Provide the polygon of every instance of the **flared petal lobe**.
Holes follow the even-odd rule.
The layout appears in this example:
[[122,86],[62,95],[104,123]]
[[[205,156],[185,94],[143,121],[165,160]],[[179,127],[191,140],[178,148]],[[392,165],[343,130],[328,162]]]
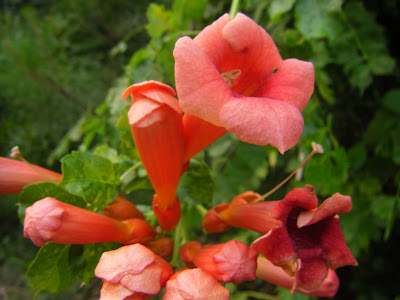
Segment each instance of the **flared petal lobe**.
[[180,103],[184,112],[202,119],[216,126],[222,127],[236,135],[242,141],[258,145],[271,145],[277,148],[282,153],[296,144],[300,137],[303,127],[303,120],[300,112],[305,106],[311,96],[314,86],[314,69],[311,63],[290,59],[282,61],[275,44],[265,30],[245,15],[238,13],[234,19],[230,20],[229,16],[225,15],[206,28],[197,36],[193,40],[188,37],[183,37],[178,40],[174,48],[176,86]]
[[182,118],[182,112],[177,101],[173,96],[175,92],[167,85],[153,81],[133,85],[126,90],[122,97],[126,97],[130,94],[132,98],[132,104],[128,116],[133,138],[149,178],[159,198],[158,204],[159,208],[163,211],[170,207],[175,205],[176,195],[176,191],[182,171],[183,162],[184,144]]

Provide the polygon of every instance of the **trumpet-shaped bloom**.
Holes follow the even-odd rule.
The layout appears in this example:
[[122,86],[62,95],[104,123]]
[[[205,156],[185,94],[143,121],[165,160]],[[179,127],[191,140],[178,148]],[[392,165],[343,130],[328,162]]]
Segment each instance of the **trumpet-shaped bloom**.
[[309,293],[299,290],[294,289],[294,285],[295,281],[294,277],[289,276],[283,269],[274,265],[264,257],[258,257],[257,262],[257,269],[256,276],[266,281],[275,285],[283,287],[292,291],[314,296],[321,297],[334,297],[339,287],[339,279],[335,271],[330,269],[327,277],[319,288],[314,291]]
[[47,197],[34,203],[34,204],[26,209],[24,223],[24,236],[31,239],[36,246],[41,247],[47,242],[62,244],[82,244],[106,242],[119,242],[124,244],[141,243],[145,243],[153,240],[155,236],[155,229],[142,219],[132,219],[123,221],[119,221],[57,200],[51,197]]
[[181,270],[174,274],[167,282],[163,300],[185,300],[189,299],[194,300],[229,300],[229,290],[224,287],[211,275],[198,268],[190,269]]
[[182,111],[177,100],[173,96],[175,95],[175,91],[167,85],[154,81],[148,81],[130,86],[122,95],[123,99],[127,98],[130,95],[132,99],[131,107],[128,113],[128,117],[134,141],[149,178],[157,195],[157,200],[153,201],[153,205],[157,211],[156,215],[161,228],[168,231],[173,229],[176,225],[180,215],[180,207],[177,203],[176,192],[180,177],[183,171],[184,137],[182,119]]
[[234,284],[238,284],[244,281],[250,281],[255,280],[256,276],[257,260],[257,252],[253,249],[249,248],[245,243],[236,240],[232,240],[225,243],[210,245],[205,245],[193,254],[193,265],[212,275],[220,282],[233,282]]
[[132,103],[128,115],[134,141],[150,180],[159,198],[158,205],[159,209],[163,211],[175,205],[176,197],[176,192],[180,177],[182,173],[184,145],[182,118],[182,111],[176,98],[174,98],[175,92],[172,88],[164,84],[154,81],[147,81],[137,84],[135,84],[126,89],[122,96],[124,100],[130,95],[132,98]]
[[272,229],[266,234],[252,243],[252,247],[259,253],[263,255],[276,266],[280,266],[288,275],[294,277],[293,289],[309,293],[316,290],[323,284],[329,273],[329,269],[333,270],[339,267],[347,265],[358,265],[346,244],[346,241],[340,227],[338,213],[350,212],[352,205],[351,198],[337,193],[327,199],[318,207],[318,200],[311,185],[307,185],[303,188],[293,189],[283,200],[275,202],[275,206],[267,212],[270,216],[282,221],[281,225]]
[[296,144],[301,134],[303,127],[303,120],[301,112],[310,98],[314,88],[314,69],[311,63],[293,59],[283,60],[270,36],[252,20],[239,12],[233,20],[226,13],[194,38],[183,37],[178,40],[174,48],[176,85],[180,104],[184,112],[190,115],[196,116],[218,127],[222,127],[236,135],[242,141],[258,145],[265,145],[269,144],[275,147],[282,153]]
[[209,210],[204,217],[202,223],[203,229],[209,233],[222,232],[229,230],[232,226],[252,230],[264,235],[271,229],[281,225],[281,221],[270,216],[267,212],[271,210],[276,203],[272,202],[253,202],[261,196],[253,191],[248,191],[243,193],[242,193],[233,198],[230,204],[220,204]]
[[20,193],[25,186],[31,184],[44,181],[54,181],[58,183],[61,179],[63,175],[35,165],[30,165],[27,163],[16,160],[3,157],[0,157],[0,194],[11,194]]
[[144,299],[145,299],[158,293],[173,273],[173,269],[168,263],[141,244],[135,244],[133,245],[125,246],[115,250],[103,253],[95,270],[95,275],[103,280],[103,285],[100,300]]

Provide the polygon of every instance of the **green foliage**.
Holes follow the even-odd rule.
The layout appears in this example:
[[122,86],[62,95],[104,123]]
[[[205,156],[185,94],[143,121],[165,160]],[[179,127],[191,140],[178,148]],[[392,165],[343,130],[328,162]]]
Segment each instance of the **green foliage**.
[[26,275],[29,277],[31,285],[38,291],[44,290],[51,292],[66,291],[72,283],[73,279],[73,274],[68,259],[68,255],[71,245],[61,245],[46,243],[39,251],[35,259],[30,266]]
[[74,152],[62,158],[62,163],[63,177],[59,185],[71,193],[83,197],[87,203],[87,205],[91,210],[95,211],[103,208],[115,198],[117,194],[117,187],[119,184],[119,175],[115,167],[108,159],[86,152]]
[[[22,145],[23,152],[34,161],[46,160],[50,166],[67,154],[62,160],[63,178],[61,184],[41,183],[26,187],[19,197],[20,212],[36,201],[48,196],[91,210],[99,210],[115,198],[118,188],[125,196],[137,203],[144,212],[151,211],[152,188],[133,142],[127,116],[130,98],[125,102],[120,99],[123,91],[129,84],[152,79],[174,85],[174,62],[172,53],[176,40],[183,35],[195,36],[201,29],[229,10],[230,1],[190,0],[158,1],[116,1],[108,2],[92,0],[79,4],[64,0],[49,8],[36,9],[32,7],[21,9],[16,15],[8,11],[2,15],[0,26],[0,42],[3,50],[0,54],[0,107],[2,114],[1,148],[4,154],[14,144]],[[398,35],[385,18],[395,6],[391,0],[380,4],[381,10],[376,9],[374,1],[318,0],[241,1],[240,10],[254,19],[271,34],[283,58],[294,57],[314,62],[316,81],[314,95],[303,112],[305,127],[299,144],[281,157],[275,149],[245,144],[229,133],[206,149],[205,153],[192,160],[180,183],[178,194],[182,202],[189,238],[206,239],[199,227],[202,212],[200,204],[207,209],[217,204],[230,201],[235,195],[248,190],[264,193],[284,179],[311,150],[310,143],[314,141],[324,146],[325,154],[314,156],[298,175],[270,198],[279,199],[294,187],[313,184],[321,201],[337,192],[352,196],[353,210],[340,216],[342,228],[351,249],[359,261],[373,252],[373,259],[383,263],[379,266],[368,262],[368,272],[393,283],[395,275],[382,273],[389,263],[372,250],[386,242],[388,248],[398,249],[399,245],[392,237],[399,223],[400,193],[400,96],[397,58],[393,46]],[[89,284],[101,253],[118,245],[98,244],[72,247],[45,244],[27,272],[34,289],[52,292],[64,291],[77,279]],[[265,289],[266,283],[259,283],[260,292],[241,286],[227,285],[234,293],[231,299],[270,299],[273,288]],[[350,286],[346,280],[341,282],[352,298],[356,293],[359,299],[369,299],[365,281]],[[283,299],[311,299],[305,296],[278,289],[278,296]],[[253,234],[238,230],[237,237],[247,242],[255,238]],[[377,299],[390,299],[386,291],[373,291]],[[151,213],[146,213],[147,219],[153,220]]]
[[212,178],[211,172],[207,164],[203,161],[196,159],[192,159],[188,168],[186,172],[182,175],[178,189],[178,195],[182,203],[187,203],[192,205],[201,204],[210,204],[213,198],[215,186],[213,176]]

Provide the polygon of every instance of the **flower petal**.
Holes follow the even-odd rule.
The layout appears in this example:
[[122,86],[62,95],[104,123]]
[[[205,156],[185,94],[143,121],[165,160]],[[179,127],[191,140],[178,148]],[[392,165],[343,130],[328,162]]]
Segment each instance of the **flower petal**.
[[234,19],[223,28],[222,35],[231,48],[235,52],[232,56],[225,57],[224,62],[223,68],[227,71],[234,69],[241,69],[241,75],[238,85],[233,89],[236,93],[248,96],[252,95],[262,83],[265,79],[278,65],[282,59],[276,46],[272,39],[266,31],[251,19],[242,13],[238,13]]
[[222,126],[219,117],[219,112],[224,102],[231,97],[232,93],[213,63],[207,55],[188,37],[182,37],[176,43],[175,48],[173,53],[175,58],[175,74],[176,86],[179,98],[179,102],[184,112],[198,117],[217,126]]
[[305,292],[311,292],[317,289],[321,286],[328,275],[328,271],[329,269],[326,260],[322,257],[317,257],[313,256],[308,259],[302,259],[300,265],[300,269],[296,272],[295,279],[295,284],[294,289],[296,289]]
[[286,220],[289,214],[293,209],[297,207],[306,209],[310,210],[316,208],[318,204],[318,200],[314,192],[314,187],[310,185],[306,185],[302,188],[295,188],[285,196],[285,198],[277,204],[270,214],[271,217],[278,219],[283,221]]
[[108,251],[103,253],[95,271],[95,275],[100,278],[109,282],[117,284],[127,274],[139,274],[148,266],[154,262],[154,255],[150,250],[139,244],[133,244],[135,245],[125,246],[116,250]]
[[345,238],[341,229],[338,216],[321,222],[319,223],[324,223],[324,233],[321,237],[320,246],[323,250],[325,254],[327,260],[331,269],[335,269],[343,266],[350,265],[356,266],[357,262],[351,252],[346,243]]
[[277,68],[277,72],[269,76],[263,84],[260,89],[255,92],[253,96],[262,97],[266,97],[274,99],[286,101],[296,106],[301,112],[308,102],[314,90],[314,68],[312,63],[295,59],[287,59],[280,63]]
[[298,217],[297,224],[299,228],[316,223],[327,218],[333,217],[339,213],[345,213],[351,211],[352,207],[352,202],[351,197],[342,195],[337,193],[331,197],[325,200],[317,209],[313,210],[308,210],[300,213]]
[[217,65],[218,65],[226,59],[226,54],[229,50],[229,46],[224,40],[222,35],[222,31],[225,25],[231,21],[229,14],[225,14],[210,25],[204,28],[193,40],[210,59]]
[[259,253],[263,255],[275,265],[279,266],[290,276],[294,276],[298,268],[298,264],[296,252],[294,245],[285,227],[284,226],[277,228],[273,229],[267,234],[259,238],[252,243],[251,246],[253,248]]
[[282,153],[294,146],[300,138],[304,123],[301,113],[295,106],[283,101],[265,98],[243,97],[231,97],[230,101],[223,105],[220,114],[221,122],[226,129],[234,134],[241,140],[248,143],[259,145],[271,145],[275,147]]

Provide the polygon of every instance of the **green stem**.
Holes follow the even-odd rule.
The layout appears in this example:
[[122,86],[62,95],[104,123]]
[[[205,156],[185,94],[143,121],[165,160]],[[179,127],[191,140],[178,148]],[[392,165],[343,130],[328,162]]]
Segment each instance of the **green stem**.
[[240,0],[233,0],[231,6],[229,14],[232,20],[235,17],[239,9],[239,4]]
[[200,204],[199,204],[195,206],[196,209],[203,218],[207,212],[207,209],[203,206]]
[[178,224],[175,230],[173,238],[174,240],[173,257],[172,255],[171,264],[174,268],[175,267],[179,268],[181,265],[179,253],[180,248],[183,243],[187,241],[187,235],[185,223],[185,219],[184,215],[182,215]]

